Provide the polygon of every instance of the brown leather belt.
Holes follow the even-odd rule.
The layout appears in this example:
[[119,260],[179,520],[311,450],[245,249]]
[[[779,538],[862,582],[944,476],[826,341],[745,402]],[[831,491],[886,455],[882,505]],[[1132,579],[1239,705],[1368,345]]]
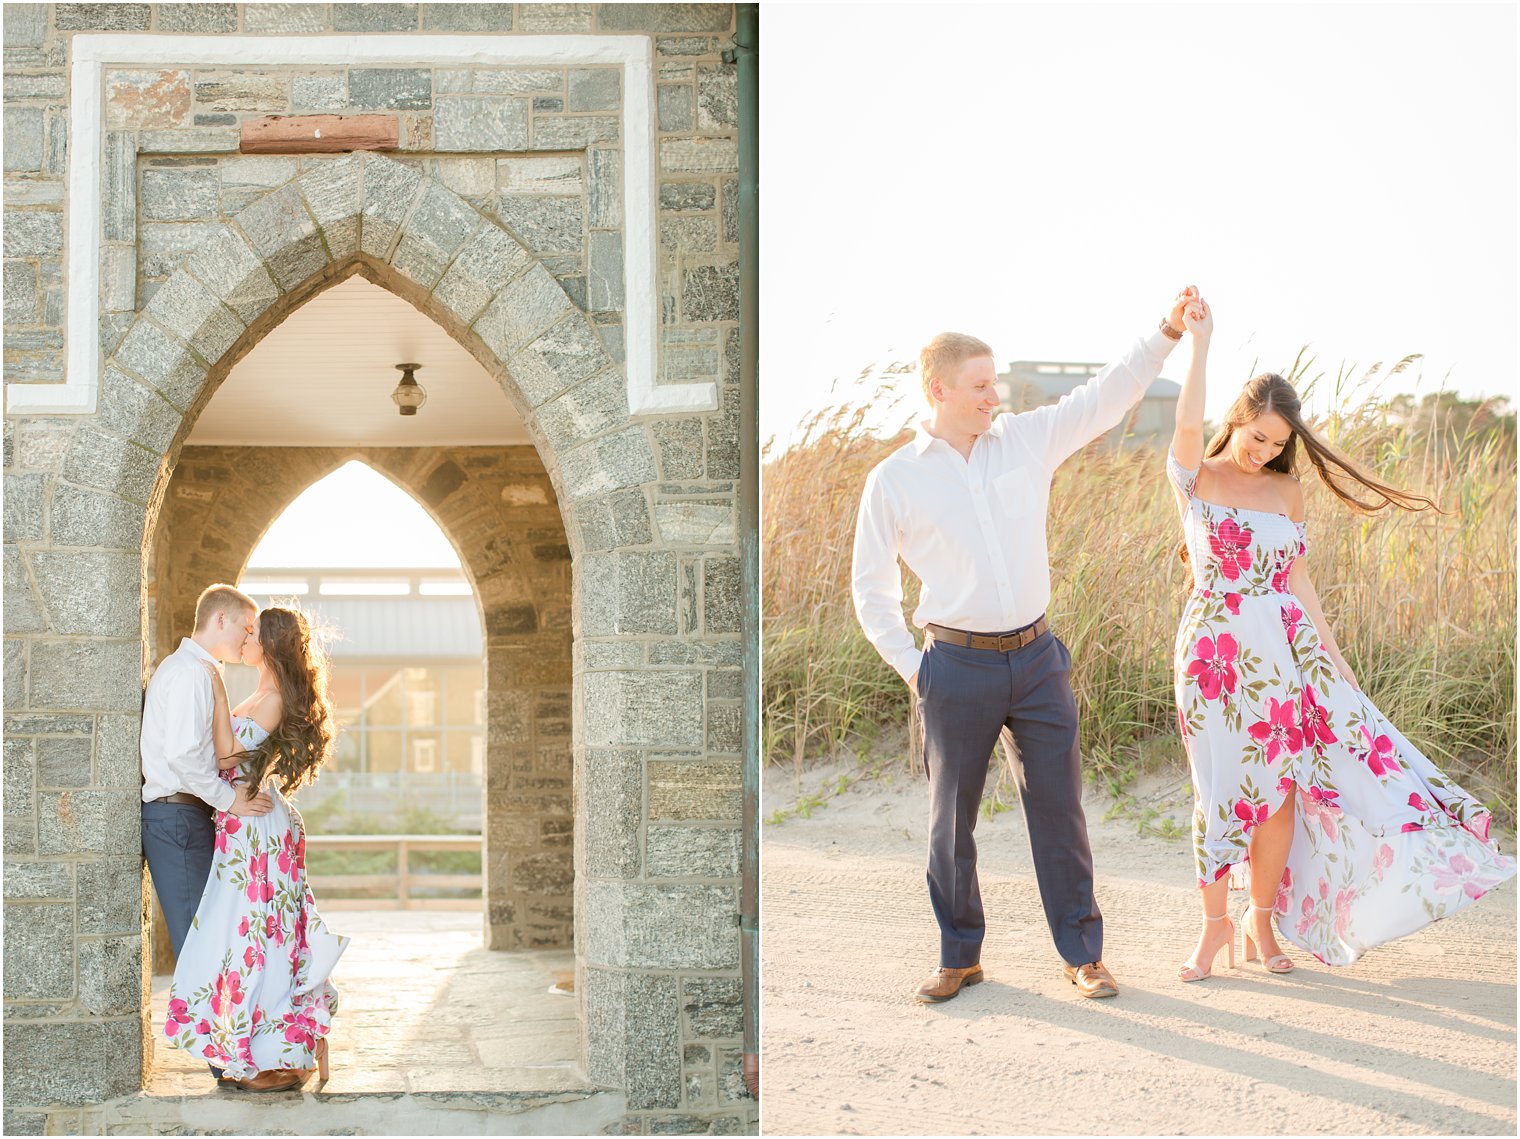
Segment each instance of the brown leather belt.
[[211,813],[212,808],[198,797],[182,792],[178,792],[148,801],[170,803],[194,806]]
[[926,632],[936,640],[959,646],[1007,653],[1023,648],[1048,631],[1048,623],[1043,615],[1033,624],[1012,632],[998,635],[989,635],[948,628],[931,623],[926,624]]

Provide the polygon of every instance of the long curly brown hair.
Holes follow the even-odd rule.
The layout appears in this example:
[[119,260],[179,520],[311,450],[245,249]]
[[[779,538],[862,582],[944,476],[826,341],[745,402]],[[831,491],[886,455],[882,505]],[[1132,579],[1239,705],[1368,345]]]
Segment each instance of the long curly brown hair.
[[281,793],[288,795],[316,778],[319,768],[332,754],[337,733],[327,684],[328,660],[320,645],[314,641],[308,618],[298,610],[275,607],[262,610],[259,617],[259,641],[267,666],[274,677],[283,703],[280,724],[251,754],[246,768],[248,781],[255,787],[271,776],[279,778]]

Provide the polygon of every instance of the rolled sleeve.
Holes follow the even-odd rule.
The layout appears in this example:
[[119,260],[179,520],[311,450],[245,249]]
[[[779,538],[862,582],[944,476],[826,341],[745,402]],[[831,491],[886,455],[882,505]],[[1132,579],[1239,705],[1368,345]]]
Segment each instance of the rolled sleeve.
[[857,618],[867,638],[886,662],[907,681],[918,671],[922,655],[908,629],[902,613],[903,594],[898,559],[899,546],[896,517],[878,469],[868,478],[857,518],[852,563],[852,597]]
[[165,695],[171,697],[167,705],[179,711],[165,726],[164,754],[171,769],[184,789],[220,811],[228,811],[235,799],[235,788],[218,776],[212,739],[213,695],[212,680],[197,669],[195,673],[186,672],[173,678],[175,690]]
[[1046,462],[1053,469],[1081,447],[1119,424],[1131,408],[1159,376],[1161,367],[1177,343],[1158,329],[1148,336],[1138,339],[1121,358],[1107,365],[1090,380],[1066,395],[1053,406],[1039,408],[1025,414],[1042,422],[1049,449]]

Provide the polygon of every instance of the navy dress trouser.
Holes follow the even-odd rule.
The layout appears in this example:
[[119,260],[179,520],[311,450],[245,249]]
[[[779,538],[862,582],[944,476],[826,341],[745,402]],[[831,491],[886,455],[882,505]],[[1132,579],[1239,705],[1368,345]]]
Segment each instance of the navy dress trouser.
[[986,926],[978,882],[974,831],[992,754],[1005,727],[1018,747],[1015,774],[1031,844],[1035,872],[1048,925],[1060,956],[1071,965],[1101,960],[1102,919],[1094,898],[1092,861],[1083,808],[1076,706],[1069,682],[1070,654],[1054,635],[1047,632],[1022,649],[1006,653],[932,641],[923,659],[917,681],[924,735],[925,764],[930,783],[929,894],[941,934],[941,966],[963,968],[978,964]]

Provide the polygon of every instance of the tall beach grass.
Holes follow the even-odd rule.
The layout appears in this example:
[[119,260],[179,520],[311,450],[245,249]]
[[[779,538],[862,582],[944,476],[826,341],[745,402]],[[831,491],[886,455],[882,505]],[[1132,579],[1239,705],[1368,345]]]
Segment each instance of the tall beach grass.
[[[1516,504],[1514,415],[1498,399],[1476,407],[1448,399],[1369,398],[1366,393],[1409,365],[1309,377],[1314,362],[1299,358],[1290,375],[1310,407],[1316,394],[1338,409],[1316,424],[1328,440],[1387,483],[1427,494],[1448,512],[1357,514],[1338,502],[1304,465],[1310,573],[1336,636],[1368,696],[1414,744],[1491,806],[1502,825],[1515,827]],[[1189,578],[1177,555],[1181,526],[1165,477],[1163,448],[1089,446],[1058,470],[1050,495],[1051,625],[1071,649],[1087,776],[1120,791],[1145,754],[1185,774],[1172,694],[1172,645]],[[815,416],[797,443],[764,463],[762,500],[765,755],[801,773],[810,760],[851,748],[867,755],[882,729],[899,729],[910,713],[907,689],[864,638],[853,616],[848,578],[856,510],[867,472],[909,436],[882,439],[867,432],[865,407],[839,407]],[[906,613],[917,601],[917,583],[904,571]],[[881,398],[898,398],[912,380],[888,381]]]

